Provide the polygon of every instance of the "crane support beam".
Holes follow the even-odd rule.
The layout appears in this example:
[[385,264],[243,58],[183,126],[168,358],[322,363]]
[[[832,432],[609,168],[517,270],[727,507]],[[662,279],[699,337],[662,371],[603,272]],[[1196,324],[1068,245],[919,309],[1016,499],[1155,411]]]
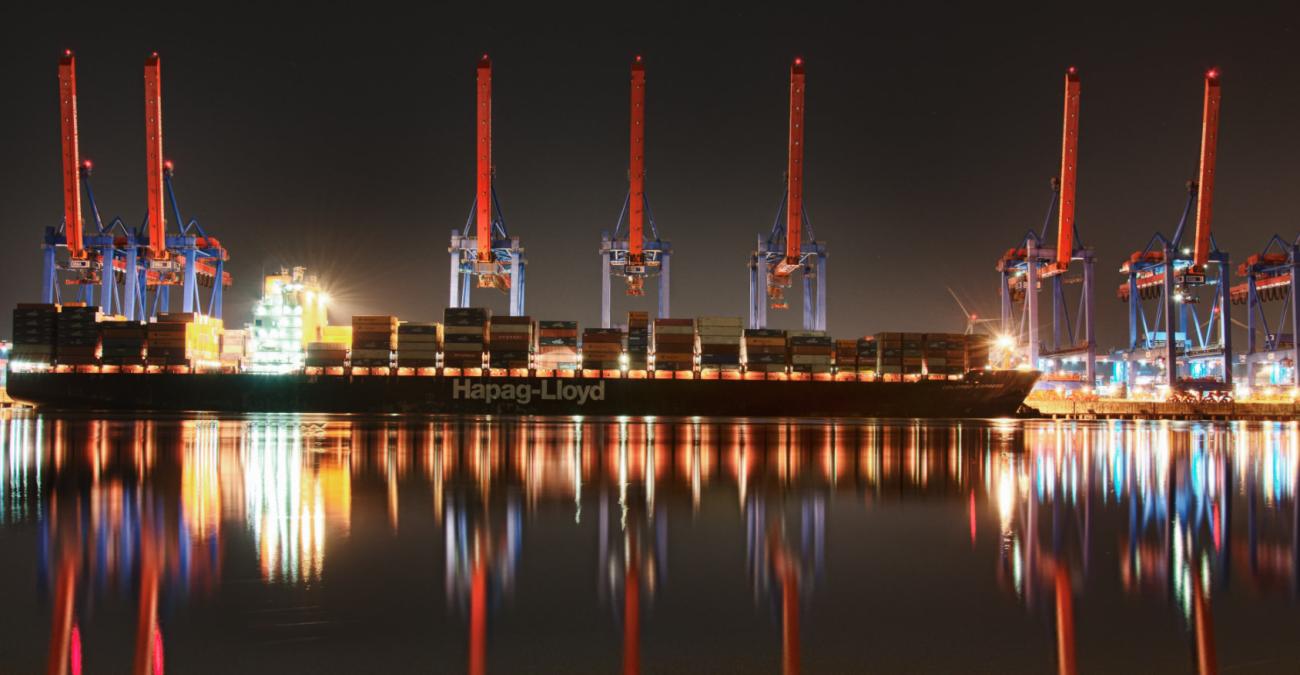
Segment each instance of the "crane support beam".
[[1065,78],[1065,97],[1061,165],[1059,177],[1059,197],[1056,269],[1063,272],[1067,269],[1074,252],[1074,229],[1077,168],[1078,134],[1080,94],[1080,80],[1076,69],[1072,67],[1067,70]]
[[645,194],[645,69],[641,56],[636,56],[631,69],[631,94],[630,149],[628,223],[629,227],[628,240],[629,262],[635,265],[641,264],[643,249],[643,238]]
[[804,157],[805,75],[802,58],[795,58],[790,70],[789,137],[787,179],[788,185],[786,223],[786,258],[784,267],[798,266],[801,261],[804,174]]
[[1220,107],[1220,83],[1217,69],[1210,69],[1205,76],[1205,85],[1200,157],[1198,179],[1196,234],[1193,264],[1196,270],[1202,270],[1208,261],[1211,247],[1211,225]]
[[477,100],[476,107],[477,125],[476,155],[477,159],[476,204],[476,229],[478,261],[483,263],[492,262],[492,218],[493,210],[492,187],[492,121],[491,98],[492,64],[488,55],[484,54],[477,65]]
[[147,204],[149,223],[149,253],[151,258],[162,259],[167,257],[166,239],[165,196],[163,181],[164,162],[163,153],[160,60],[158,54],[154,52],[146,60],[144,69],[146,137]]
[[60,60],[58,71],[60,90],[60,102],[65,230],[66,245],[73,258],[84,258],[83,241],[83,217],[81,205],[81,186],[75,65],[75,57],[69,49]]

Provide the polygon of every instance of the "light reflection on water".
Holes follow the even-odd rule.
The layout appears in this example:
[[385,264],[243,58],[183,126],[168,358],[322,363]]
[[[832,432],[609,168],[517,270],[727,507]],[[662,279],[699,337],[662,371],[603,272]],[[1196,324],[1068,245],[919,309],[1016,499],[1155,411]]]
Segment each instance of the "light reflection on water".
[[[757,670],[793,672],[986,668],[1007,671],[1138,668],[1126,640],[1149,640],[1149,668],[1210,671],[1242,663],[1271,670],[1296,664],[1300,650],[1268,638],[1299,628],[1300,520],[1296,497],[1300,431],[1295,424],[1071,423],[1035,422],[750,423],[728,420],[555,420],[359,419],[279,415],[236,420],[17,416],[0,425],[0,542],[4,542],[0,595],[38,594],[29,607],[0,610],[14,647],[0,652],[2,672],[161,671],[165,663],[177,672],[424,670],[599,672]],[[859,633],[910,641],[912,649],[865,650],[848,637]],[[539,659],[524,645],[559,632],[572,646]],[[926,633],[945,622],[962,627],[960,636]],[[377,645],[402,658],[381,668]],[[720,619],[730,627],[721,637],[706,637]],[[926,616],[920,626],[890,616]]]

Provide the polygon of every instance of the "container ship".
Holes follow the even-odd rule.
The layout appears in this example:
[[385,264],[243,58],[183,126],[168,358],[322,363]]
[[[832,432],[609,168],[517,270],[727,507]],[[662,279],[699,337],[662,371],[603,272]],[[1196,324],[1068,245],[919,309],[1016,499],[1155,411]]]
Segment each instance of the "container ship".
[[823,332],[744,328],[740,317],[650,318],[645,312],[630,312],[625,327],[580,329],[574,321],[536,321],[526,316],[493,317],[485,308],[447,308],[442,322],[405,322],[388,315],[354,316],[350,326],[327,326],[317,302],[290,279],[286,291],[266,295],[246,331],[223,330],[219,320],[192,313],[162,314],[150,322],[130,322],[78,305],[25,304],[14,311],[15,341],[8,374],[9,396],[42,408],[74,410],[243,413],[266,412],[390,414],[815,417],[998,417],[1016,414],[1038,377],[1037,372],[989,369],[987,339],[959,334],[885,333],[849,340],[834,340]]

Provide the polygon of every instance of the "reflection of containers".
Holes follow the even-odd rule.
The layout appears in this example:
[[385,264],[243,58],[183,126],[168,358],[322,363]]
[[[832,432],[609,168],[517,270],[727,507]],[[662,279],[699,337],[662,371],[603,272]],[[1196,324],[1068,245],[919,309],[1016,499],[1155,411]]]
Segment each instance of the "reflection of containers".
[[434,322],[400,322],[398,327],[397,353],[396,357],[398,368],[437,368],[437,359],[440,348],[441,324]]
[[536,364],[538,368],[574,370],[580,366],[578,346],[578,323],[574,321],[539,321],[537,325],[537,343]]
[[702,369],[712,369],[733,370],[740,368],[740,351],[743,327],[741,318],[735,317],[705,316],[697,318],[696,327],[700,364]]
[[769,372],[782,373],[787,370],[789,358],[786,331],[777,329],[745,329],[743,333],[742,349],[746,370],[753,372]]
[[484,353],[487,346],[488,326],[492,314],[488,308],[448,308],[444,310],[443,335],[443,366],[451,368],[483,368]]
[[619,357],[622,353],[623,333],[620,329],[610,328],[589,328],[583,330],[582,347],[582,368],[588,370],[616,370],[620,368]]
[[694,369],[695,345],[695,322],[691,319],[662,318],[653,321],[653,352],[655,359],[655,370],[660,371],[689,371]]
[[532,319],[528,316],[505,316],[492,318],[489,327],[489,364],[491,368],[514,369],[529,369],[533,337]]
[[628,329],[626,339],[626,353],[628,357],[628,368],[634,370],[646,370],[648,366],[648,361],[650,337],[650,326],[648,313],[642,311],[628,312]]
[[352,367],[390,367],[392,359],[392,353],[397,347],[398,317],[389,315],[358,315],[352,317],[352,332],[351,363]]

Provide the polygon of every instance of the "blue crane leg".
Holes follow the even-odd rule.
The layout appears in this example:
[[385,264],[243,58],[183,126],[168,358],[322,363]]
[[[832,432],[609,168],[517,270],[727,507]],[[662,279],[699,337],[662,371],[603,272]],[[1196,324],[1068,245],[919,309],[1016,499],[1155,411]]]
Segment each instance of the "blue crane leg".
[[610,260],[611,252],[606,248],[601,254],[601,328],[611,328],[611,265]]
[[658,310],[658,318],[668,318],[671,316],[670,311],[670,295],[671,291],[670,276],[670,266],[671,254],[666,251],[661,254],[661,273],[659,281]]

